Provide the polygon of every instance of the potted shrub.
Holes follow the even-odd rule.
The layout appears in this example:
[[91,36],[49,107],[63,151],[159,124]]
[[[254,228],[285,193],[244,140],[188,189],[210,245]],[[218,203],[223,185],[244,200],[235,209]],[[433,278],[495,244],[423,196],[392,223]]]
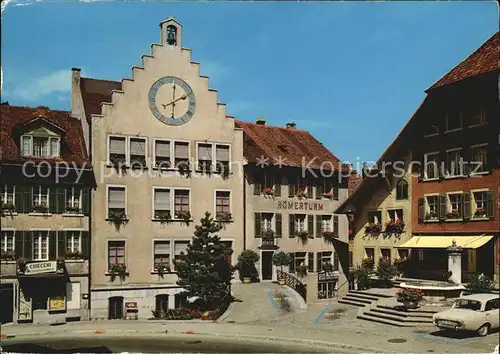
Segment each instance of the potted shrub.
[[[292,260],[290,255],[284,251],[280,251],[280,252],[275,253],[272,260],[274,265],[280,267],[281,273],[282,275],[283,273],[283,266],[289,266]],[[281,279],[278,279],[280,285],[285,285],[285,279],[283,278],[279,278]]]
[[362,290],[370,288],[370,271],[366,268],[362,267],[358,267],[354,270],[353,275],[356,281],[358,288],[358,290]]
[[110,280],[112,283],[116,278],[116,276],[119,276],[120,280],[123,281],[124,281],[127,275],[128,275],[127,268],[124,264],[115,264],[110,267],[109,272],[111,277]]
[[418,304],[421,302],[423,298],[423,294],[421,290],[417,289],[410,289],[405,288],[401,289],[396,293],[397,301],[403,303],[404,308],[407,309],[413,309],[418,308]]
[[216,172],[221,175],[221,177],[225,180],[229,178],[230,174],[229,164],[225,163],[217,163],[216,166]]
[[393,265],[395,272],[396,275],[399,276],[405,276],[406,270],[408,263],[408,259],[406,258],[399,258],[394,260]]
[[306,245],[308,241],[309,235],[307,231],[299,231],[297,234],[298,239],[302,242],[303,245]]
[[295,196],[299,198],[299,199],[306,198],[307,196],[305,189],[298,189],[298,190],[295,195]]
[[365,269],[366,269],[371,272],[373,270],[374,266],[374,260],[372,258],[366,257],[362,260],[361,267]]
[[460,217],[460,213],[456,210],[454,210],[446,214],[446,218],[451,219],[459,219]]
[[78,251],[73,252],[71,251],[67,252],[65,258],[68,259],[82,259],[84,258],[82,253]]
[[160,262],[155,264],[155,268],[157,272],[159,277],[163,278],[165,273],[169,273],[170,271],[170,267],[166,264],[164,262]]
[[260,258],[258,254],[255,251],[247,249],[247,250],[242,251],[238,257],[237,267],[239,274],[240,280],[244,283],[249,283],[253,281],[258,281],[258,272],[255,265],[259,260]]
[[382,257],[379,260],[375,273],[382,284],[384,286],[387,288],[391,285],[391,280],[394,276],[395,272],[395,270],[390,261],[390,260]]
[[125,155],[117,154],[111,154],[110,157],[110,164],[115,168],[116,172],[121,171],[119,170],[126,171],[127,166],[126,165],[126,160]]
[[331,244],[333,244],[333,240],[337,237],[336,236],[333,232],[327,231],[322,231],[322,236],[325,242]]
[[296,267],[296,273],[299,278],[303,278],[308,275],[307,274],[308,271],[307,266],[302,263]]
[[218,212],[216,215],[216,220],[220,222],[228,222],[232,221],[232,214],[229,212]]
[[11,202],[6,202],[8,203],[2,202],[1,207],[1,211],[4,212],[12,213],[15,209],[15,207],[13,203]]
[[175,215],[177,219],[179,219],[183,220],[186,224],[187,225],[189,225],[189,223],[191,220],[191,215],[189,211],[177,211]]
[[65,211],[68,213],[79,214],[81,211],[79,206],[69,204],[67,205],[66,206]]
[[171,214],[169,210],[159,210],[155,211],[155,219],[159,221],[159,222],[163,224],[169,222],[171,219]]
[[264,188],[263,193],[266,195],[270,196],[274,196],[275,193],[273,188],[269,187],[265,187],[267,188]]
[[474,274],[469,280],[465,287],[466,287],[466,292],[471,294],[480,293],[491,293],[493,289],[493,282],[487,277],[483,275],[485,274]]

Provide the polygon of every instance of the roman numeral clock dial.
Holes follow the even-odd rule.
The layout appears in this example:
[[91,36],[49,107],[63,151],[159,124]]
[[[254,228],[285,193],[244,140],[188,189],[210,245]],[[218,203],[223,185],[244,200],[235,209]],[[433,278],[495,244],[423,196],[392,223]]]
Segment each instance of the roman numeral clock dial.
[[176,77],[169,76],[158,79],[150,89],[148,99],[150,108],[154,116],[160,121],[165,124],[175,126],[181,125],[187,123],[194,115],[196,106],[196,102],[194,94],[190,86],[185,81]]

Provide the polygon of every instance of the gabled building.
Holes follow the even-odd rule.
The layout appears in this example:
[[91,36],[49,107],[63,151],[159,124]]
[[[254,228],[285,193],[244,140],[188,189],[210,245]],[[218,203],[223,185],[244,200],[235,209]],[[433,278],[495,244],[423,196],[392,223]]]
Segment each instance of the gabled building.
[[[348,289],[344,278],[348,268],[347,245],[348,222],[344,215],[337,215],[332,212],[347,198],[350,166],[345,165],[307,131],[297,129],[294,123],[289,123],[284,127],[270,126],[260,117],[255,123],[237,121],[236,125],[244,131],[244,155],[246,162],[244,169],[244,198],[245,212],[244,249],[254,249],[260,255],[259,272],[262,281],[277,281],[279,268],[274,266],[272,260],[276,252],[284,251],[291,255],[292,264],[284,269],[300,279],[297,270],[301,264],[306,266],[308,275],[303,282],[307,288],[296,289],[309,301],[334,297],[341,287]],[[324,263],[333,264],[334,275],[330,278],[324,275]]]
[[182,47],[182,27],[175,19],[171,18],[160,23],[160,43],[151,45],[151,53],[142,57],[142,66],[132,68],[132,77],[116,82],[81,77],[78,69],[73,69],[72,114],[81,118],[86,143],[96,173],[97,187],[92,199],[92,269],[91,310],[92,318],[122,318],[126,307],[133,306],[138,312],[138,318],[149,318],[152,310],[180,307],[182,300],[173,261],[186,251],[195,231],[195,224],[209,212],[225,225],[218,235],[235,254],[227,260],[234,264],[243,244],[242,231],[244,227],[243,180],[243,132],[235,126],[234,119],[226,115],[226,105],[217,101],[217,90],[209,88],[208,77],[200,76],[200,64],[191,60],[191,50]]
[[64,111],[56,111],[43,107],[34,108],[11,106],[4,102],[1,106],[0,150],[1,168],[0,198],[1,202],[1,277],[0,294],[1,322],[27,322],[39,323],[62,322],[71,319],[88,319],[89,267],[89,223],[90,191],[95,184],[91,165],[85,147],[80,121]]
[[500,140],[500,115],[498,102],[499,88],[499,54],[500,34],[497,32],[471,55],[440,79],[426,91],[427,95],[418,109],[378,161],[375,168],[367,171],[376,178],[365,177],[358,190],[336,211],[352,215],[355,227],[352,247],[357,262],[368,255],[367,250],[366,228],[372,220],[366,210],[375,207],[384,209],[386,201],[379,203],[374,196],[385,187],[383,181],[393,174],[394,170],[383,166],[402,159],[411,162],[405,177],[409,185],[408,195],[411,199],[410,219],[405,220],[405,229],[411,219],[411,238],[401,239],[393,244],[400,256],[409,256],[409,276],[430,279],[448,280],[448,260],[447,249],[453,244],[463,248],[461,270],[452,275],[455,281],[466,281],[471,274],[482,273],[497,280],[500,262],[499,246]]

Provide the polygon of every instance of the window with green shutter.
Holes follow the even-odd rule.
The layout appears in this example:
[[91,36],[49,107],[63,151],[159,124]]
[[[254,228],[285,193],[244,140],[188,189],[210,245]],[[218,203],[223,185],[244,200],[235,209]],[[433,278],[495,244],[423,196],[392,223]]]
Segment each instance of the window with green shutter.
[[279,171],[275,171],[274,178],[274,195],[277,196],[281,196],[281,186],[283,182],[282,176],[280,172]]
[[275,237],[280,238],[282,237],[282,214],[278,213],[276,213],[275,216]]
[[292,238],[296,237],[295,222],[295,215],[293,214],[289,214],[289,237]]
[[322,215],[315,215],[316,221],[316,237],[322,237]]
[[32,203],[33,199],[32,194],[32,186],[28,185],[15,185],[15,202],[16,212],[21,213],[30,213],[32,210]]
[[66,231],[65,231],[62,230],[57,232],[57,256],[60,257],[65,257],[66,255]]
[[308,237],[310,238],[314,238],[314,215],[308,215],[307,217],[308,227],[307,225]]
[[254,232],[255,238],[259,238],[261,237],[262,223],[261,213],[254,213]]
[[339,235],[339,216],[337,215],[333,215],[333,232],[336,238],[337,237],[338,239]]
[[290,273],[294,273],[295,271],[295,254],[296,253],[292,252],[288,254],[291,261],[289,267],[289,271]]
[[90,197],[91,189],[89,188],[83,188],[82,191],[82,212],[83,214],[88,216],[90,212]]

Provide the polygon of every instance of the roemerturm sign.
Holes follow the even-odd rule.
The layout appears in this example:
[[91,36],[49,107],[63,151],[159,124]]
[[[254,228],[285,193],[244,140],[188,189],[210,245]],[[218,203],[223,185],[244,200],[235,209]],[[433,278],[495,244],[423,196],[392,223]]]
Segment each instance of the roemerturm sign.
[[55,261],[49,261],[45,262],[40,262],[30,263],[26,264],[26,267],[24,273],[26,275],[30,275],[56,272],[57,270],[57,262]]
[[284,200],[282,201],[278,201],[277,209],[292,210],[317,211],[323,211],[324,207],[323,203],[318,202],[306,201],[303,202],[299,201],[288,201]]

